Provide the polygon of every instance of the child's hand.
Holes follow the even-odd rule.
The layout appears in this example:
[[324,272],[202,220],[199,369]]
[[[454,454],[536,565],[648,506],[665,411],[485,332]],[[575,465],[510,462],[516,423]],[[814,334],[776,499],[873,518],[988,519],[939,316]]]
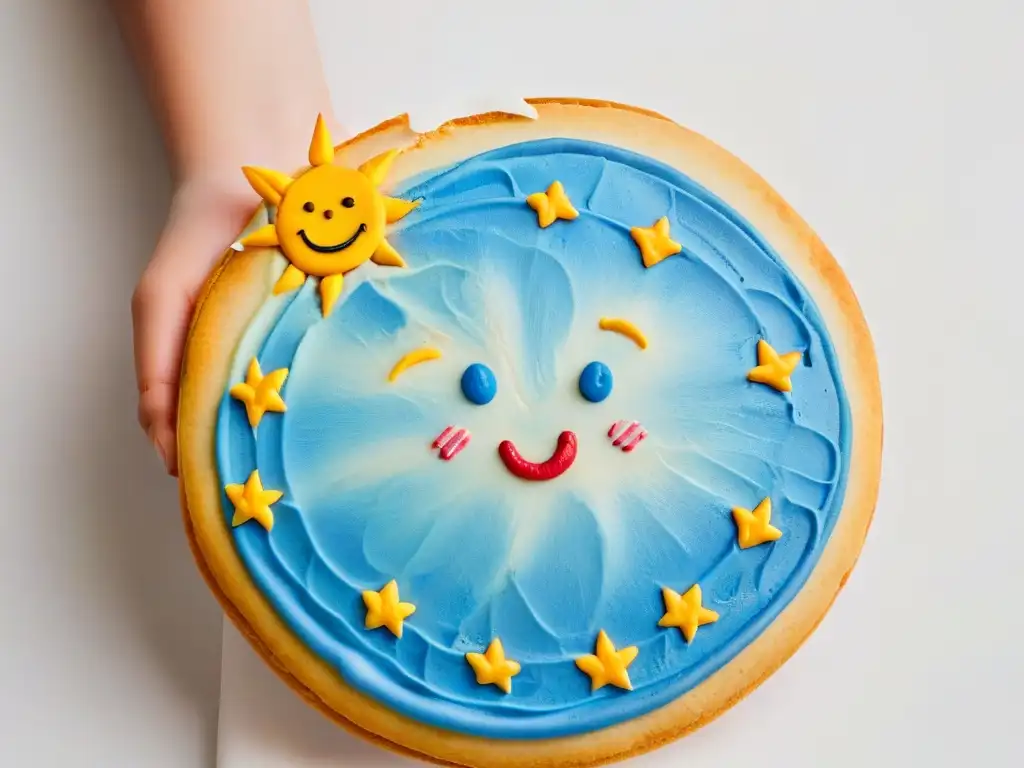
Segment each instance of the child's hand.
[[248,221],[259,201],[238,171],[238,183],[186,182],[175,193],[166,224],[154,253],[135,290],[132,305],[136,373],[139,390],[138,420],[171,474],[177,473],[176,413],[182,353],[195,302],[210,271]]
[[260,202],[239,169],[249,163],[284,168],[301,168],[309,138],[309,129],[319,112],[332,124],[330,104],[308,8],[305,0],[112,0],[128,47],[133,51],[150,94],[167,148],[172,174],[179,182],[163,233],[133,296],[132,306],[140,423],[172,475],[177,473],[176,411],[182,354],[194,304],[212,267],[237,237]]

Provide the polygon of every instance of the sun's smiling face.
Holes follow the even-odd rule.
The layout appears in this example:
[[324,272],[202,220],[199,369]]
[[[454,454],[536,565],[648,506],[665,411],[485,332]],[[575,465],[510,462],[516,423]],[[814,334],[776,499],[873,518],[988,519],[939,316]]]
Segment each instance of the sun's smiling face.
[[249,246],[278,247],[289,263],[274,287],[274,293],[290,292],[301,286],[309,275],[320,279],[321,308],[325,318],[342,292],[344,275],[369,260],[383,266],[404,267],[406,262],[385,238],[386,225],[400,220],[419,205],[419,201],[407,201],[382,195],[378,189],[400,151],[391,150],[371,158],[355,169],[335,164],[335,151],[322,116],[317,121],[309,151],[310,167],[293,178],[281,172],[261,167],[244,166],[242,171],[252,187],[276,213],[275,220],[247,234],[230,247],[239,252]]
[[288,188],[279,204],[276,221],[276,230],[281,250],[292,264],[307,274],[322,276],[348,272],[370,259],[384,238],[386,219],[383,198],[366,176],[357,170],[334,165],[325,165],[312,169],[295,180]]

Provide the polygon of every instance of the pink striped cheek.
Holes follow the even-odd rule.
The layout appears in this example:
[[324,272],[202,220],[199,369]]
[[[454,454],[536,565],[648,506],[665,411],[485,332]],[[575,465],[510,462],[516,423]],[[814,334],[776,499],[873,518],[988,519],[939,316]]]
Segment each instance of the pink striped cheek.
[[453,459],[469,444],[471,437],[469,430],[455,426],[447,426],[435,439],[432,444],[432,448],[438,450],[438,458],[444,461],[449,461]]
[[648,435],[646,428],[639,421],[619,420],[612,424],[608,431],[607,435],[613,446],[626,453],[630,453],[635,450]]

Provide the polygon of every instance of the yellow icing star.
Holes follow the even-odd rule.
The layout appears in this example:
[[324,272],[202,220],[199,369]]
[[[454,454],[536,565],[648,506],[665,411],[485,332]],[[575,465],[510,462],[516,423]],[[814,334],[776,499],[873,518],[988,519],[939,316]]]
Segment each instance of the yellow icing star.
[[538,223],[541,228],[546,228],[559,219],[570,220],[576,219],[579,215],[566,194],[563,185],[558,181],[554,181],[548,188],[546,192],[540,192],[529,195],[526,199],[527,204],[537,212],[538,218]]
[[264,490],[258,471],[254,470],[244,485],[238,484],[230,484],[225,487],[225,492],[236,509],[232,521],[232,526],[237,527],[250,520],[254,519],[258,522],[269,532],[272,528],[275,520],[270,506],[278,501],[284,494],[279,490]]
[[790,392],[792,388],[791,376],[802,357],[801,352],[795,351],[780,355],[764,339],[760,339],[757,346],[758,360],[758,365],[749,371],[747,377],[749,381],[765,384],[783,392]]
[[378,592],[370,591],[364,591],[362,597],[367,610],[364,626],[368,629],[375,629],[385,625],[395,637],[401,638],[403,630],[403,621],[415,612],[416,606],[410,603],[400,602],[398,584],[393,579]]
[[521,665],[514,661],[507,659],[500,639],[494,638],[484,654],[476,653],[467,653],[466,658],[476,675],[476,679],[479,685],[493,684],[507,694],[511,693],[511,678],[520,673]]
[[752,511],[739,507],[733,508],[732,512],[738,531],[738,542],[741,549],[747,549],[764,543],[778,540],[782,535],[782,531],[770,524],[771,514],[771,499],[767,496]]
[[633,238],[640,249],[645,267],[649,268],[659,263],[668,257],[682,252],[682,245],[670,238],[670,226],[667,216],[663,216],[650,227],[633,227],[630,231]]
[[662,627],[679,627],[688,644],[692,641],[700,626],[716,622],[719,618],[719,614],[702,606],[702,591],[698,585],[694,585],[685,594],[681,595],[668,587],[664,587],[662,591],[666,612],[657,624]]
[[311,167],[293,178],[274,170],[248,166],[241,169],[251,186],[268,205],[277,207],[275,221],[254,231],[231,246],[236,251],[248,247],[278,247],[290,263],[274,287],[275,294],[294,290],[302,285],[309,274],[321,278],[320,292],[323,316],[328,315],[342,290],[344,274],[370,260],[379,265],[405,267],[404,260],[385,238],[386,225],[401,219],[420,203],[381,195],[379,189],[398,153],[397,149],[382,153],[354,169],[335,164],[335,153],[331,137],[322,117],[318,117],[308,154]]
[[264,376],[255,356],[249,364],[245,383],[236,384],[230,388],[229,394],[242,402],[245,406],[249,422],[253,428],[257,427],[266,411],[282,413],[286,411],[286,406],[281,396],[280,391],[288,375],[288,368],[277,369]]
[[595,655],[586,655],[576,659],[576,666],[592,679],[592,691],[596,691],[608,684],[627,690],[632,690],[632,685],[626,670],[638,656],[638,649],[635,645],[617,651],[605,630],[601,630],[596,641]]

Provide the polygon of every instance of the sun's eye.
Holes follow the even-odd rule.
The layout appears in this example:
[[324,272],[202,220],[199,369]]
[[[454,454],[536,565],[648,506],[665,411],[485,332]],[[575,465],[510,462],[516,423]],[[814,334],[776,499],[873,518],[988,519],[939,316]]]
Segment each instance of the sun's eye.
[[497,382],[493,371],[486,365],[479,363],[474,363],[466,368],[461,379],[461,389],[466,398],[471,402],[477,405],[485,405],[492,401],[496,395],[497,389]]
[[346,208],[352,208],[355,204],[354,198],[350,197],[344,197],[341,202],[342,206]]
[[607,365],[598,361],[593,361],[584,368],[579,377],[579,390],[582,396],[587,400],[594,403],[602,402],[611,394],[613,387],[613,374]]
[[307,201],[303,206],[303,210],[311,214],[315,209],[315,205],[311,202]]

